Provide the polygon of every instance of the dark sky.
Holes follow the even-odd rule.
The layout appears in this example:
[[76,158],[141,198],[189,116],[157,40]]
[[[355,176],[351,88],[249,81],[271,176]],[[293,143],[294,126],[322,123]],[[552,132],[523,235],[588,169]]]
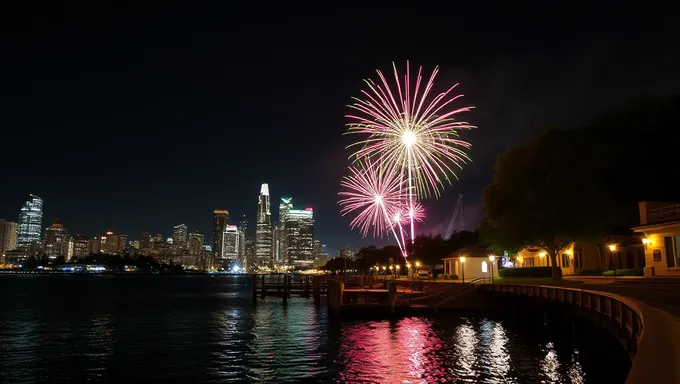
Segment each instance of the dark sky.
[[675,18],[671,11],[596,7],[565,9],[550,3],[525,9],[469,5],[447,8],[423,1],[402,9],[393,4],[389,9],[325,5],[313,7],[281,3],[273,7],[257,1],[247,6],[228,1],[217,7],[181,6],[109,5],[97,1],[68,6],[53,5],[20,9],[2,9],[0,65],[0,216],[14,221],[29,192],[45,198],[45,227],[58,216],[70,232],[92,235],[111,229],[136,239],[143,230],[171,235],[172,225],[186,223],[190,229],[210,233],[213,208],[229,209],[236,218],[245,213],[253,222],[261,182],[269,182],[275,212],[281,195],[293,195],[296,206],[315,208],[316,236],[332,248],[370,243],[348,228],[349,219],[340,217],[337,201],[338,184],[348,165],[344,115],[351,97],[359,94],[362,78],[374,76],[374,69],[389,70],[392,63],[441,67],[437,91],[458,81],[466,103],[477,107],[466,118],[480,128],[462,135],[473,144],[471,165],[459,174],[460,182],[448,188],[440,201],[426,201],[429,216],[420,231],[440,231],[452,211],[459,192],[465,195],[464,225],[473,228],[479,218],[481,190],[491,179],[496,154],[544,127],[573,128],[634,96],[644,93],[662,95],[680,90],[680,48]]

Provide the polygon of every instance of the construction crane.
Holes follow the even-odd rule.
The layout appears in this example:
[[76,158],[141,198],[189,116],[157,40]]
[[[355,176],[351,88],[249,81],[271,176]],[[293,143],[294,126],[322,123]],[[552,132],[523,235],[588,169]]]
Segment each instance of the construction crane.
[[455,224],[458,217],[461,213],[463,200],[463,194],[459,194],[459,196],[452,216],[447,230],[444,237],[444,240],[449,240],[452,236]]

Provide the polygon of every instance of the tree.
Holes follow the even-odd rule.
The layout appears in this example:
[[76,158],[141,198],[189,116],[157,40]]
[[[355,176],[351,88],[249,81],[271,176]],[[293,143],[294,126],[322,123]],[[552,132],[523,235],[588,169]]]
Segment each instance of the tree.
[[596,178],[593,169],[598,169],[597,164],[592,164],[593,156],[589,156],[588,149],[579,142],[579,137],[573,132],[554,130],[546,130],[530,138],[525,145],[509,149],[497,157],[493,182],[483,191],[483,206],[486,217],[482,225],[484,238],[505,249],[516,249],[527,245],[540,246],[548,253],[552,262],[553,278],[558,278],[557,253],[569,243],[580,237],[591,235],[602,228],[602,220],[608,217],[604,212],[612,212],[605,198],[606,190]]

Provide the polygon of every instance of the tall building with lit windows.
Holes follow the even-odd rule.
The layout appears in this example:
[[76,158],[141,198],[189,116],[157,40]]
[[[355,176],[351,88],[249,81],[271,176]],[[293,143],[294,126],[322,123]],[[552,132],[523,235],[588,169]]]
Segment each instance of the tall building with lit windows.
[[272,249],[272,231],[271,222],[270,201],[269,188],[267,183],[262,184],[258,200],[258,208],[256,224],[255,255],[256,263],[260,265],[267,265],[271,263]]
[[304,210],[289,209],[285,223],[288,261],[289,265],[312,265],[314,261],[314,220],[312,207]]
[[186,225],[185,224],[181,224],[173,227],[173,244],[177,245],[180,247],[184,247],[187,243],[188,229]]
[[236,261],[240,261],[241,237],[240,232],[237,226],[233,225],[227,225],[224,232],[223,237],[222,252],[221,259],[224,260]]
[[229,211],[220,209],[215,209],[213,212],[213,234],[212,251],[216,257],[221,257],[222,253],[223,233],[228,223],[229,219]]
[[6,252],[15,249],[17,246],[17,223],[13,222],[5,221],[4,219],[0,219],[0,259],[4,256]]
[[292,209],[292,197],[281,197],[279,204],[279,221],[274,229],[273,244],[273,258],[278,263],[288,263],[287,248],[287,239],[285,229],[285,224],[288,216],[288,212]]
[[55,259],[60,256],[66,257],[68,250],[68,235],[67,231],[61,223],[56,219],[51,226],[46,229],[44,241],[43,250],[49,259]]
[[18,228],[18,247],[28,247],[32,244],[37,243],[41,241],[41,233],[43,210],[43,199],[31,193],[29,198],[21,209],[19,217]]

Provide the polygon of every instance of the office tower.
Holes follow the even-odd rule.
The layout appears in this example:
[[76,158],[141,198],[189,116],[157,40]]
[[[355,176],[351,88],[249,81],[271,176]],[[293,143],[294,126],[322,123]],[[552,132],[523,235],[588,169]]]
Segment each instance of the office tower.
[[227,225],[223,234],[223,239],[221,260],[226,260],[235,261],[239,259],[240,247],[240,234],[237,226],[233,225]]
[[272,230],[271,225],[270,198],[268,184],[262,184],[258,200],[258,208],[256,226],[255,255],[256,263],[260,265],[267,265],[271,263],[272,247]]
[[308,208],[304,210],[289,209],[285,225],[286,233],[287,249],[288,263],[291,265],[311,265],[313,261],[314,244],[313,243],[313,229],[314,225],[313,212],[312,208]]
[[17,231],[18,227],[17,223],[13,222],[5,221],[4,219],[0,219],[0,257],[4,256],[6,252],[15,249],[17,246]]
[[68,235],[66,230],[57,218],[51,226],[46,229],[43,250],[49,259],[53,260],[60,256],[66,257],[68,249]]
[[248,236],[248,221],[245,214],[244,213],[240,221],[239,222],[239,230],[243,232],[247,238]]
[[174,226],[173,233],[173,244],[174,244],[179,247],[182,248],[186,245],[187,241],[188,230],[186,225],[184,224],[179,224],[181,225]]
[[43,209],[43,200],[39,197],[31,194],[29,199],[25,203],[20,212],[18,224],[18,247],[28,247],[32,244],[40,242],[41,238],[41,232]]
[[78,235],[73,238],[73,257],[78,258],[82,258],[88,256],[92,253],[92,242],[88,236]]
[[188,244],[189,254],[193,256],[199,256],[202,254],[204,242],[204,235],[200,233],[197,232],[189,234],[189,239]]
[[222,253],[223,233],[228,223],[229,217],[229,212],[226,210],[215,209],[213,212],[213,236],[212,251],[216,257],[221,257]]
[[279,220],[274,232],[274,259],[280,263],[288,263],[287,246],[287,237],[285,231],[285,225],[289,211],[293,208],[292,203],[292,197],[281,197],[279,205]]

